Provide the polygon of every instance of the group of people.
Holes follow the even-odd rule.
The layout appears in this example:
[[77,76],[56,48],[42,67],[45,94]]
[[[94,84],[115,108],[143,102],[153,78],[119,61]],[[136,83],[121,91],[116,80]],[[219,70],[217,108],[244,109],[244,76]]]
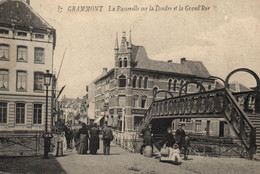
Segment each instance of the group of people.
[[[183,148],[183,151],[184,159],[187,159],[187,150],[190,145],[189,137],[185,135],[185,131],[183,129],[181,124],[180,124],[174,135],[172,128],[168,128],[166,133],[165,133],[163,138],[159,145],[160,145],[161,148],[165,146],[166,147],[172,147],[170,148],[177,147],[181,152]],[[152,130],[152,126],[153,125],[149,124],[147,129],[142,130],[141,134],[143,137],[143,144],[141,147],[140,153],[142,154],[145,147],[147,146],[151,146],[153,152],[153,143],[154,143]]]
[[[93,127],[89,129],[85,123],[82,123],[82,126],[76,134],[76,136],[74,136],[75,147],[79,155],[80,154],[87,154],[89,149],[89,153],[93,155],[97,154],[97,152],[100,147],[100,142],[99,144],[100,138],[99,139],[100,131],[96,124],[94,123]],[[113,139],[113,134],[111,128],[108,127],[107,124],[104,124],[104,127],[102,131],[103,149],[103,151],[105,155],[109,155],[110,153],[110,143]]]

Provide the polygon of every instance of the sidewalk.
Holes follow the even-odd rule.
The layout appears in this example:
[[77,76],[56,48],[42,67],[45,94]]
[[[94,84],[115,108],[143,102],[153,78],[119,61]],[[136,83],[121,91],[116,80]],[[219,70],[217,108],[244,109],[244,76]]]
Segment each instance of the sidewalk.
[[67,152],[64,156],[55,158],[52,154],[51,158],[46,160],[42,156],[34,157],[4,158],[0,159],[0,172],[17,173],[65,173],[72,174],[76,173],[83,174],[131,174],[180,174],[200,173],[203,174],[231,174],[257,174],[260,170],[260,162],[237,158],[215,158],[209,157],[189,156],[189,160],[185,161],[180,165],[176,166],[169,163],[161,163],[158,159],[145,157],[139,154],[134,154],[126,151],[120,147],[112,144],[111,151],[111,155],[107,156],[102,154],[102,146],[97,155],[85,155],[77,154],[76,151]]

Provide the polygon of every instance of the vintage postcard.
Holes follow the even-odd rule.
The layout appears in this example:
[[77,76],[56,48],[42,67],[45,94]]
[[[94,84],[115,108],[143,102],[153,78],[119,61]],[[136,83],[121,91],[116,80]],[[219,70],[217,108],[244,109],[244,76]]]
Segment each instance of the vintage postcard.
[[108,173],[150,174],[179,173],[223,174],[228,173],[259,173],[260,167],[260,40],[260,1],[254,0],[126,0],[0,0],[0,173],[87,173],[91,174]]

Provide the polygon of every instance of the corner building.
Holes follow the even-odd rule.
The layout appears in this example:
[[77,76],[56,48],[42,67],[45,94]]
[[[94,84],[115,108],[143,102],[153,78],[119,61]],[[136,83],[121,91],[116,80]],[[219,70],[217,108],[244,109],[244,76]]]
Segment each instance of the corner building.
[[[106,120],[110,126],[111,125],[118,128],[122,126],[122,122],[125,122],[125,130],[135,130],[142,119],[145,113],[153,101],[153,97],[156,92],[162,90],[170,91],[174,96],[178,96],[180,86],[189,81],[203,82],[203,84],[206,89],[210,89],[214,88],[214,81],[208,80],[207,77],[211,76],[201,61],[190,61],[182,58],[180,63],[174,63],[170,60],[166,61],[158,61],[149,59],[145,49],[143,46],[137,46],[131,43],[131,32],[129,35],[129,40],[127,41],[125,31],[123,34],[120,45],[118,44],[118,40],[116,37],[114,52],[115,50],[115,58],[114,56],[115,67],[109,71],[105,68],[103,70],[103,74],[94,81],[95,85],[95,114],[96,122],[102,123]],[[161,99],[165,98],[165,93],[159,93],[156,97],[156,99]],[[196,86],[188,90],[191,92],[196,91],[197,87]]]
[[[46,97],[43,74],[49,69],[52,74],[53,60],[53,54],[55,46],[55,29],[51,26],[30,7],[29,2],[31,1],[15,0],[2,0],[0,3],[0,131],[45,131],[45,119]],[[48,115],[48,130],[50,130],[52,120],[51,119],[51,100],[51,85],[49,88]]]

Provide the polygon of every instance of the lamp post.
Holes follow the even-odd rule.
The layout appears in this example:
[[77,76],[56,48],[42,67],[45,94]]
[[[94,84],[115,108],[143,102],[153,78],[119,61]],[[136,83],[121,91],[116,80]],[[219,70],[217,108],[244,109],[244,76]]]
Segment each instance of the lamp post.
[[44,158],[48,159],[48,154],[50,147],[50,139],[53,137],[49,135],[51,134],[48,134],[48,87],[50,86],[51,82],[52,74],[49,73],[49,70],[46,70],[46,73],[44,73],[44,84],[46,87],[46,105],[45,122],[45,134],[43,135],[44,141]]

